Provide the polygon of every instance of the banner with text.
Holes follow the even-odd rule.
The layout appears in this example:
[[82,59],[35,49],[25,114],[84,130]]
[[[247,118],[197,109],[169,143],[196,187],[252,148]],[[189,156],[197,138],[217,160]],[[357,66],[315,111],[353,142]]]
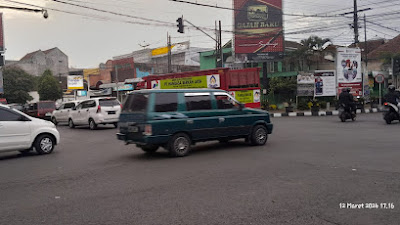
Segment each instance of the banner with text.
[[260,102],[261,90],[259,89],[255,90],[251,90],[235,91],[230,91],[229,94],[231,95],[238,101],[245,104],[248,103],[258,103]]
[[336,76],[335,71],[331,70],[319,70],[321,71],[316,71],[314,72],[315,84],[315,96],[317,97],[330,96],[336,96]]
[[297,77],[297,96],[314,96],[315,81],[314,74],[299,74]]
[[67,85],[68,85],[68,89],[84,89],[84,87],[83,76],[68,76]]
[[152,90],[153,89],[177,89],[198,88],[219,88],[220,86],[220,77],[218,73],[214,75],[199,76],[187,77],[177,78],[161,80],[151,81]]
[[283,25],[282,12],[282,0],[234,0],[234,27],[235,31],[234,40],[234,45],[236,60],[240,62],[255,61],[262,61],[278,59],[283,57],[284,47]]

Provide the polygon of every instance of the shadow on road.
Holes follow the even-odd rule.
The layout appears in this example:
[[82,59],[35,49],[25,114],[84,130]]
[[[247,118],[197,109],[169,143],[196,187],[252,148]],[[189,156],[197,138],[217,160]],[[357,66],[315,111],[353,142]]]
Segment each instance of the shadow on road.
[[[202,143],[193,146],[190,153],[187,157],[193,157],[211,154],[217,154],[222,152],[226,153],[226,151],[247,151],[251,149],[258,147],[256,146],[252,146],[245,142],[240,140],[232,141],[226,143],[220,143],[216,142]],[[137,153],[132,155],[127,159],[142,160],[152,160],[171,159],[175,159],[178,157],[171,157],[168,151],[160,147],[158,151],[154,153],[146,153],[138,149],[133,150]],[[259,148],[263,146],[258,146]]]

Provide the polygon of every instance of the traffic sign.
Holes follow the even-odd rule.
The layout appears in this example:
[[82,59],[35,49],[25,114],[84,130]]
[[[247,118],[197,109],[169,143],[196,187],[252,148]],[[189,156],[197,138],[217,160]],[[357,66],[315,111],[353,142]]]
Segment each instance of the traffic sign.
[[375,80],[376,82],[382,84],[380,83],[384,83],[384,75],[380,74],[378,74],[377,76],[376,74]]

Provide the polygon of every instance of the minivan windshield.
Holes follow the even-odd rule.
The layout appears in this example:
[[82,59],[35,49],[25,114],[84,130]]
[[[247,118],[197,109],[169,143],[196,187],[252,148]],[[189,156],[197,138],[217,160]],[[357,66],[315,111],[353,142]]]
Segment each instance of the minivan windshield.
[[121,104],[115,99],[100,99],[99,102],[100,106],[116,106]]
[[146,111],[149,94],[131,94],[127,99],[123,107],[122,111],[125,112],[144,112]]

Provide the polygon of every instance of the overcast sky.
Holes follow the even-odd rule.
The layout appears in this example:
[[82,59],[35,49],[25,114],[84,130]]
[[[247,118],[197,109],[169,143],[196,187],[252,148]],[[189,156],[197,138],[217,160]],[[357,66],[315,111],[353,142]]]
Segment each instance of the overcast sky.
[[[223,30],[232,30],[233,26],[232,11],[192,5],[174,2],[167,0],[62,0],[62,1],[132,16],[126,17],[105,13],[45,0],[12,0],[16,2],[26,3],[48,8],[49,18],[45,20],[40,13],[26,12],[3,9],[4,30],[7,60],[18,60],[27,53],[40,49],[45,50],[55,47],[59,48],[69,56],[70,67],[81,68],[92,68],[115,56],[142,49],[141,45],[150,44],[149,48],[154,48],[166,45],[167,31],[172,37],[172,42],[191,41],[191,46],[214,48],[216,43],[210,38],[193,28],[185,27],[185,34],[177,33],[176,20],[181,15],[194,24],[208,29],[208,33],[214,37],[213,30],[216,19],[222,21]],[[316,35],[326,38],[330,38],[336,44],[344,45],[352,43],[354,35],[348,24],[353,22],[350,14],[347,18],[343,16],[323,18],[284,16],[285,40],[299,41],[312,35]],[[396,0],[358,0],[359,9],[373,8],[365,12],[367,20],[373,23],[367,23],[368,39],[385,38],[389,39],[399,34],[400,26],[400,17],[397,13],[400,8],[400,2]],[[284,14],[320,14],[335,15],[353,11],[353,0],[284,0]],[[214,5],[232,8],[232,0],[197,0],[198,3]],[[8,0],[0,0],[0,6],[16,6],[34,8],[36,7],[12,3]],[[224,43],[232,38],[232,33],[224,32],[223,37]],[[364,41],[364,29],[360,28],[360,39]],[[163,21],[168,24],[161,24],[155,21]],[[65,11],[70,13],[55,11],[51,9]]]

